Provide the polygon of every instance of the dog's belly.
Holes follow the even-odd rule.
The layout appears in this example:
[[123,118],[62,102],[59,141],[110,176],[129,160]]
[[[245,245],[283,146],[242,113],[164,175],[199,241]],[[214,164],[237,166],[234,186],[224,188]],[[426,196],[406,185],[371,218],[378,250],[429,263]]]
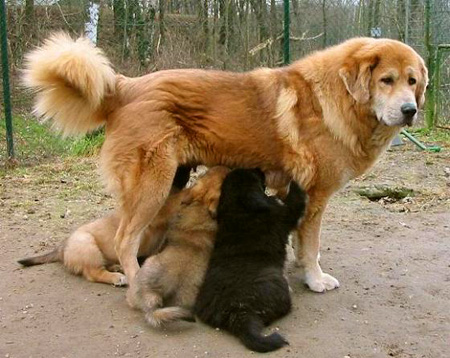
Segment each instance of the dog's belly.
[[262,138],[257,139],[251,136],[245,138],[241,135],[237,136],[216,134],[218,133],[211,130],[211,133],[204,134],[196,136],[185,136],[178,142],[177,149],[179,162],[184,164],[189,163],[203,164],[207,166],[222,165],[232,167],[253,168],[258,167],[264,170],[283,170],[283,149],[279,143],[276,143],[274,138],[270,144],[270,139]]

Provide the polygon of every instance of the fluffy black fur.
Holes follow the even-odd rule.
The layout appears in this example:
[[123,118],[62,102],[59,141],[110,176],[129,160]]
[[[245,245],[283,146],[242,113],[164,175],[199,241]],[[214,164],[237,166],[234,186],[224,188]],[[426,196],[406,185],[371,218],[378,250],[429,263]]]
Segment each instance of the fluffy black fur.
[[274,198],[266,196],[264,192],[264,174],[258,170],[236,169],[227,176],[223,183],[217,213],[218,231],[214,248],[203,284],[200,289],[195,306],[195,313],[200,320],[213,327],[224,329],[236,336],[251,350],[259,352],[269,352],[280,348],[288,343],[280,334],[274,333],[267,336],[262,335],[263,327],[284,316],[292,309],[288,283],[283,274],[289,232],[297,226],[298,221],[304,212],[306,203],[306,194],[297,184],[291,183],[289,193],[283,205]]

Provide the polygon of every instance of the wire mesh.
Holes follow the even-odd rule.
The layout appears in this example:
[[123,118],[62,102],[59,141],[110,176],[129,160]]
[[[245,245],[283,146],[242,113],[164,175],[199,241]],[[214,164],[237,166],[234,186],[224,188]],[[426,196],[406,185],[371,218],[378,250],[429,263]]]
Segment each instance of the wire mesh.
[[[283,64],[283,1],[277,0],[53,0],[8,0],[8,40],[11,68],[11,82],[13,105],[16,111],[29,110],[30,94],[23,92],[19,85],[19,71],[22,65],[24,54],[54,31],[63,30],[78,35],[88,31],[90,35],[107,54],[119,72],[133,76],[160,69],[198,67],[242,71],[261,66],[278,66]],[[431,3],[430,26],[432,47],[442,43],[450,43],[450,1],[444,0],[291,0],[291,59],[294,60],[308,53],[340,42],[353,36],[367,36],[395,38],[408,43],[427,59],[433,55],[427,46],[425,35],[426,14],[425,7],[427,1]],[[447,90],[450,85],[447,59],[441,64],[448,69],[442,71],[441,90],[448,94]],[[93,6],[97,7],[98,24],[92,28]],[[439,113],[449,112],[449,103],[445,100]]]

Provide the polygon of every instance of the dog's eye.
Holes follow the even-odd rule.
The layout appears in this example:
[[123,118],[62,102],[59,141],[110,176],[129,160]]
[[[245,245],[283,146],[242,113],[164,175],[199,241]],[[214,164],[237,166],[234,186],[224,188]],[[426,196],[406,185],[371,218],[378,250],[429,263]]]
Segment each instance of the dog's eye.
[[408,83],[410,84],[408,85],[412,85],[416,84],[416,79],[414,78],[409,78]]
[[384,77],[386,78],[382,78],[381,81],[382,82],[385,84],[389,85],[393,84],[394,80],[392,77]]

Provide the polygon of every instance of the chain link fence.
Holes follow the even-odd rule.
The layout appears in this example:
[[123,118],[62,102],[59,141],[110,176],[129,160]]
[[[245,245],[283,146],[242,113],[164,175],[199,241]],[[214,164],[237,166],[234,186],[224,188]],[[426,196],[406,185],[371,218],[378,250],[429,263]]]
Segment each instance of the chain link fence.
[[[50,0],[7,0],[8,41],[11,69],[11,80],[13,107],[16,111],[29,111],[30,95],[19,88],[19,76],[24,54],[54,31],[65,30],[76,36],[86,32],[108,55],[119,72],[132,76],[163,69],[197,67],[242,71],[261,66],[278,66],[282,64],[283,52],[283,1],[277,0]],[[292,0],[290,4],[291,12],[291,59],[296,59],[306,54],[355,36],[389,37],[401,40],[413,46],[431,65],[431,74],[440,73],[439,85],[439,123],[449,124],[450,120],[447,114],[450,110],[449,95],[450,80],[448,55],[442,58],[440,72],[433,68],[438,44],[450,43],[450,1],[444,0]]]

